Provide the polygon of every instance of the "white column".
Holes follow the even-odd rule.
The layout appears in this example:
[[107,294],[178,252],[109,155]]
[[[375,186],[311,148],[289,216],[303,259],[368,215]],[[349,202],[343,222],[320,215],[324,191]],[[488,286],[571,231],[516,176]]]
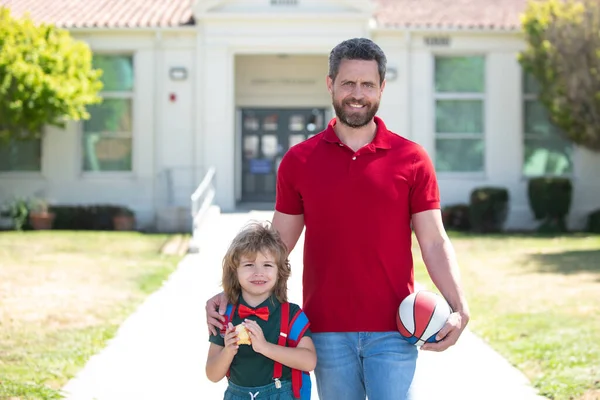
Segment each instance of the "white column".
[[433,56],[428,49],[416,49],[411,52],[410,65],[411,75],[408,84],[411,95],[411,102],[410,106],[411,114],[411,139],[424,147],[433,160],[435,157],[435,113],[433,95],[434,97],[434,67]]
[[202,129],[204,166],[208,168],[213,165],[216,169],[216,203],[224,211],[233,210],[235,206],[234,179],[235,136],[234,83],[234,76],[233,55],[226,43],[216,42],[205,43],[204,56],[203,86],[202,91],[204,95],[202,103],[203,113]]
[[511,51],[490,53],[486,59],[486,104],[485,108],[486,118],[486,180],[490,185],[508,188],[510,197],[509,214],[505,225],[506,229],[521,228],[533,228],[536,224],[529,206],[529,201],[527,195],[527,181],[522,174],[524,145],[523,140],[523,118],[522,71],[517,59],[517,53]]
[[513,185],[521,180],[522,175],[523,145],[523,130],[522,126],[523,100],[521,93],[521,69],[515,52],[496,52],[487,54],[486,61],[486,101],[485,105],[486,157],[486,176],[490,182],[504,183]]
[[[400,40],[398,35],[383,37],[376,37],[375,40],[385,53],[387,58],[388,75],[386,77],[387,82],[382,97],[378,114],[384,121],[388,129],[406,138],[410,138],[409,126],[406,125],[409,120],[407,113],[407,73],[408,69],[406,64],[407,58],[407,52],[406,48]],[[394,79],[389,72],[392,68],[396,70],[396,76]]]

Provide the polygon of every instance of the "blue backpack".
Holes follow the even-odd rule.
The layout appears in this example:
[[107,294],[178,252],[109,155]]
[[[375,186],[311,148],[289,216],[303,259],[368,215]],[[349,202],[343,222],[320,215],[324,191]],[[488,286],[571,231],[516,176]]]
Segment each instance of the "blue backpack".
[[[277,344],[283,346],[296,347],[299,341],[309,326],[309,322],[303,311],[300,308],[293,317],[291,321],[289,320],[290,306],[288,302],[281,303],[281,320],[280,333]],[[302,400],[310,400],[311,394],[311,381],[309,372],[292,369],[292,386],[294,398]],[[273,377],[277,386],[282,375],[282,363],[275,362],[274,366]],[[225,326],[231,321],[236,309],[236,305],[228,304],[225,315],[226,317]]]

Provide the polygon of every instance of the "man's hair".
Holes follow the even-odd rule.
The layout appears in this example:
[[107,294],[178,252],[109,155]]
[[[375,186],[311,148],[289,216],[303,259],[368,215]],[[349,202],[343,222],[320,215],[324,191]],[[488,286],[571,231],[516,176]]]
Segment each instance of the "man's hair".
[[379,46],[369,39],[365,38],[354,38],[342,42],[333,48],[329,57],[329,76],[333,81],[337,76],[342,60],[363,60],[370,61],[375,60],[378,65],[378,70],[380,77],[380,84],[384,82],[386,71],[386,66],[387,60],[383,51]]
[[269,253],[274,259],[277,269],[277,281],[273,291],[278,300],[283,303],[287,301],[287,282],[291,273],[291,269],[288,257],[288,251],[278,232],[267,222],[260,222],[252,221],[243,228],[236,236],[233,240],[223,260],[223,266],[222,285],[229,303],[233,304],[237,304],[241,291],[241,286],[237,276],[237,271],[240,265],[241,257],[248,257],[254,259],[259,252],[264,253]]

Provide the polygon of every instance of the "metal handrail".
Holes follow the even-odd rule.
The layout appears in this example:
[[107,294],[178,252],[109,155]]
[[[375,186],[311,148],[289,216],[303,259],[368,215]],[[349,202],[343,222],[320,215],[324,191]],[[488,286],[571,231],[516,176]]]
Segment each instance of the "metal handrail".
[[193,221],[193,228],[195,229],[202,219],[204,215],[213,202],[216,191],[214,183],[214,179],[216,171],[215,167],[210,167],[199,186],[190,197],[191,203],[191,214]]

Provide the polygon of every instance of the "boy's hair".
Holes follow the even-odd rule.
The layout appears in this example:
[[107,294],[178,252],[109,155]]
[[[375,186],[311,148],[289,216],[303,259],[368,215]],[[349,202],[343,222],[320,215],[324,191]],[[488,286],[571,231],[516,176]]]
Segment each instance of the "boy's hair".
[[274,261],[277,267],[277,280],[273,292],[280,302],[287,302],[287,282],[291,273],[291,269],[288,257],[288,251],[278,232],[267,222],[257,222],[253,221],[246,225],[236,236],[233,240],[223,260],[223,265],[222,286],[230,304],[237,304],[241,291],[241,287],[237,275],[237,270],[243,256],[255,257],[260,252],[269,253],[274,257]]
[[378,65],[378,70],[380,77],[380,84],[382,84],[385,78],[387,60],[384,52],[378,45],[371,40],[366,38],[354,38],[342,42],[333,48],[330,53],[329,60],[329,76],[334,82],[337,77],[342,60],[355,60],[376,61]]

